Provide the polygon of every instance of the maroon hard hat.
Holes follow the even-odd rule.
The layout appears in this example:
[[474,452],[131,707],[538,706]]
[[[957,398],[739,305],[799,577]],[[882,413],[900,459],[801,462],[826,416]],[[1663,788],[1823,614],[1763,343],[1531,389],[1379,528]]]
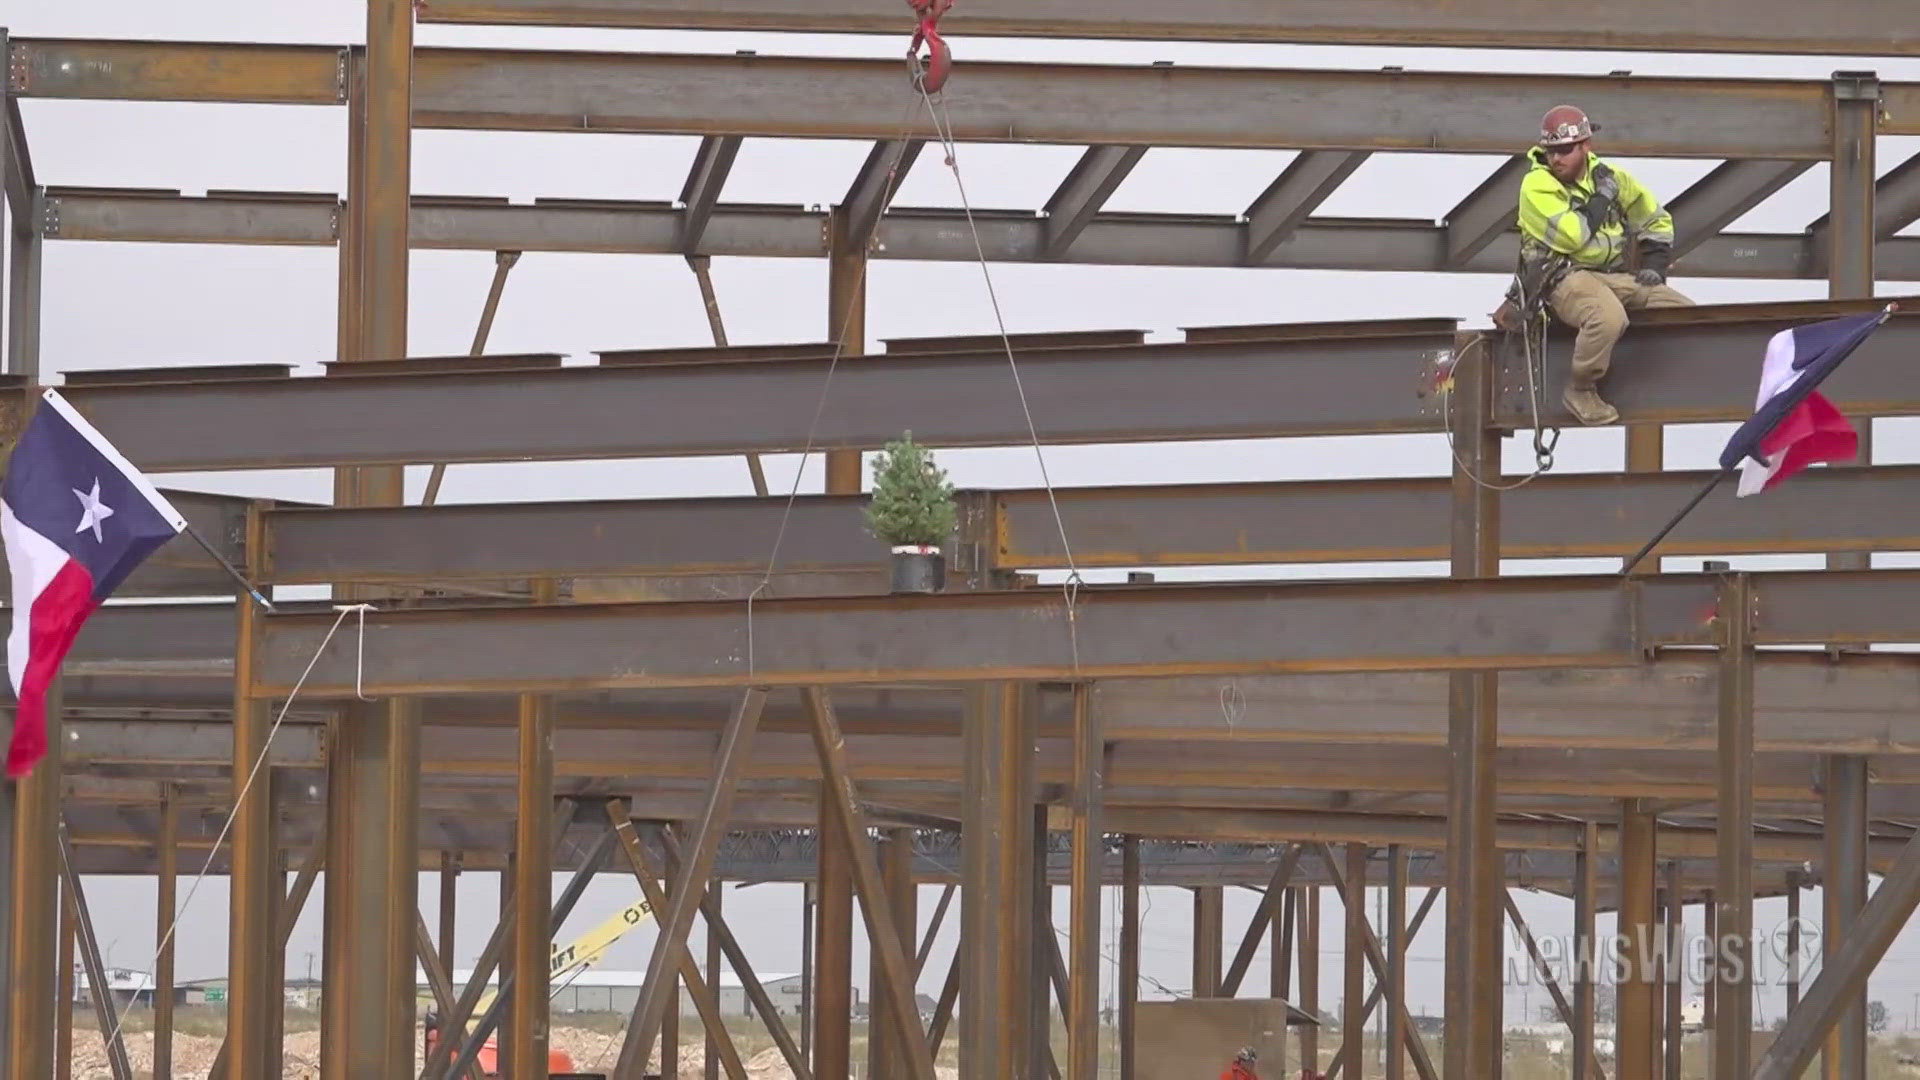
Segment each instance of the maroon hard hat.
[[1597,128],[1580,108],[1569,105],[1559,105],[1549,110],[1541,121],[1540,146],[1559,146],[1573,144],[1589,140]]

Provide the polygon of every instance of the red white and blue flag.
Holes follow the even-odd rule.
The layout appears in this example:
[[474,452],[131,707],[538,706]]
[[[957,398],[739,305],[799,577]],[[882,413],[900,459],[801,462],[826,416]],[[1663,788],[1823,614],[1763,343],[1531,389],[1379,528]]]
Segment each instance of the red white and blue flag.
[[46,390],[12,453],[0,491],[0,528],[11,578],[13,611],[7,651],[7,670],[18,704],[6,761],[7,776],[16,778],[28,773],[46,752],[46,695],[83,623],[147,556],[184,530],[185,520],[144,476],[54,390]]
[[1780,332],[1770,340],[1764,359],[1755,412],[1731,437],[1718,459],[1723,470],[1740,467],[1739,498],[1772,488],[1813,464],[1850,460],[1858,453],[1858,434],[1848,420],[1815,388],[1892,313],[1892,306],[1879,311],[1818,322]]

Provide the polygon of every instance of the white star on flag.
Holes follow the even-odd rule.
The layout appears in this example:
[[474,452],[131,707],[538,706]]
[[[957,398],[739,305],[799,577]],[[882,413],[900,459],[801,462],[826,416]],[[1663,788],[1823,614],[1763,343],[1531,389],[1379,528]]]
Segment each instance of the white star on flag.
[[83,532],[91,528],[97,542],[104,541],[100,523],[115,513],[113,509],[102,502],[100,498],[100,481],[96,478],[91,492],[83,492],[77,489],[69,489],[80,500],[83,510],[82,518],[75,529],[76,533]]

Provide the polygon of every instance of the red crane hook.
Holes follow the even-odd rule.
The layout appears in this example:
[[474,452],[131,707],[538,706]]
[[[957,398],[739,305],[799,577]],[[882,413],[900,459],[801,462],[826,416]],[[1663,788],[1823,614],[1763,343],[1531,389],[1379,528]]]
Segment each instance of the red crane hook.
[[[951,51],[937,29],[941,17],[952,5],[955,0],[906,0],[919,18],[908,52],[908,60],[913,80],[931,94],[941,90],[951,71]],[[928,55],[924,65],[917,54],[923,40],[928,47]]]

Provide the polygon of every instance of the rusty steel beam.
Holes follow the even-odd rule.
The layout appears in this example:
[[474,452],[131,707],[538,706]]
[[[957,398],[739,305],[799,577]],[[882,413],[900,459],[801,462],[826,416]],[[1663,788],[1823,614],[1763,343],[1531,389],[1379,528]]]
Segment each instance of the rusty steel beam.
[[[367,614],[365,661],[349,639],[320,646],[333,619],[319,615],[268,615],[255,695],[284,694],[312,662],[303,693],[308,701],[349,697],[708,686],[761,686],[1176,675],[1631,666],[1647,646],[1701,641],[1711,582],[1699,576],[1671,575],[1626,587],[1612,577],[1554,577],[1276,585],[1088,587],[1071,599],[1049,592],[961,593],[922,598],[769,599],[755,604],[751,624],[737,602],[705,602],[382,611]],[[1920,617],[1920,603],[1904,609],[1900,598],[1920,590],[1920,571],[1768,574],[1756,585],[1766,612],[1755,638],[1764,643],[1899,640]],[[1310,625],[1316,630],[1276,657],[1263,628]]]
[[[971,405],[1004,374],[1005,354],[996,348],[916,359],[910,379],[885,360],[841,360],[834,393],[816,424],[789,403],[816,392],[830,357],[782,360],[404,373],[74,388],[68,395],[139,466],[157,471],[726,454],[801,450],[812,427],[815,447],[837,452],[880,448],[906,426],[930,446],[1022,445],[1034,437],[1016,412]],[[1451,320],[1270,327],[1167,344],[1030,351],[1021,365],[1042,443],[1061,444],[1431,431],[1443,426],[1437,410],[1408,391],[1407,365],[1413,357],[1457,347]],[[1743,371],[1765,336],[1803,321],[1869,305],[1860,300],[1677,309],[1640,316],[1608,385],[1628,423],[1740,420],[1752,412]],[[1920,340],[1920,315],[1895,315],[1822,388],[1838,407],[1852,414],[1886,416],[1920,413],[1920,401],[1901,365]],[[570,416],[565,426],[510,423],[531,399]],[[1531,423],[1523,389],[1496,409],[1498,425]],[[757,418],[748,434],[703,422],[717,410]],[[1557,398],[1566,338],[1561,337],[1545,392]],[[1283,366],[1291,392],[1276,399],[1272,381]],[[217,442],[195,436],[218,422],[227,436]]]
[[[862,528],[863,495],[800,496],[790,510],[750,497],[268,511],[262,579],[276,584],[488,580],[547,574],[598,575],[762,574],[771,538],[784,522],[781,568],[795,573],[879,572],[886,552]],[[961,493],[986,526],[982,553],[997,570],[1033,570],[1065,565],[1052,506],[1058,506],[1082,568],[1439,559],[1446,553],[1446,480],[1418,479],[1099,487],[1045,491],[1029,489]],[[1712,500],[1686,519],[1658,555],[1813,552],[1920,548],[1920,466],[1821,469],[1808,474],[1792,503],[1765,508],[1744,500]],[[1551,475],[1506,496],[1503,558],[1622,556],[1636,549],[1706,476],[1702,473]],[[1590,522],[1575,534],[1564,528],[1571,513]],[[1373,526],[1359,537],[1347,524],[1360,518]],[[218,569],[209,562],[200,579],[211,586]],[[1870,500],[1881,512],[1861,516],[1856,509]]]
[[[942,20],[943,31],[967,36],[1221,41],[1335,45],[1418,45],[1462,47],[1891,55],[1920,54],[1920,36],[1900,21],[1899,0],[1849,0],[1824,10],[1817,26],[1791,24],[1802,10],[1782,1],[1756,5],[1718,0],[1678,9],[1650,0],[1615,5],[1579,29],[1513,21],[1511,9],[1494,0],[1470,0],[1436,8],[1419,0],[1392,0],[1357,11],[1300,0],[1254,3],[1243,0],[1192,0],[1173,8],[1138,1],[1092,9],[1070,0],[980,0],[955,9]],[[853,0],[438,0],[420,16],[425,22],[898,35],[901,18]]]
[[[1830,154],[1826,123],[1830,84],[1811,80],[1106,66],[973,62],[942,104],[952,137],[962,141],[1506,153],[1525,140],[1534,117],[1514,115],[1513,102],[1571,98],[1609,119],[1608,148],[1617,155],[1822,160]],[[923,112],[902,122],[899,64],[891,60],[420,48],[414,59],[413,123],[424,128],[880,139],[937,137],[932,118]],[[334,47],[21,39],[11,46],[15,89],[22,97],[339,104],[344,100],[341,49]],[[1890,109],[1889,135],[1918,131],[1914,117]]]
[[[1023,1076],[1030,1049],[1028,1029],[1036,986],[1032,974],[1030,869],[1036,795],[1028,692],[1020,683],[1000,682],[969,687],[963,756],[965,781],[962,831],[962,934],[959,1031],[960,1065],[965,1076]],[[1130,1010],[1122,1004],[1122,1032],[1130,1026]],[[1122,977],[1128,966],[1123,943]]]
[[704,137],[679,197],[679,202],[683,208],[679,245],[682,253],[693,254],[700,250],[703,236],[729,176],[743,141],[740,137],[711,135]]
[[1049,199],[1043,210],[1046,221],[1045,259],[1055,261],[1063,260],[1086,227],[1146,154],[1148,148],[1143,146],[1097,145],[1089,147]]
[[1244,262],[1249,265],[1264,265],[1274,253],[1339,186],[1368,159],[1367,151],[1318,150],[1300,153],[1246,211],[1247,241]]
[[1719,672],[1720,724],[1717,773],[1720,789],[1716,806],[1718,841],[1718,880],[1710,901],[1710,940],[1714,958],[1712,988],[1718,1023],[1711,1034],[1714,1077],[1747,1079],[1752,1074],[1753,910],[1753,739],[1755,685],[1751,645],[1752,595],[1749,574],[1730,575],[1723,584],[1716,612],[1721,631]]
[[[332,194],[221,192],[192,197],[168,190],[49,188],[46,239],[176,243],[330,245],[338,241],[339,200]],[[1260,265],[1264,267],[1371,271],[1507,273],[1514,263],[1519,233],[1511,228],[1519,168],[1495,178],[1483,200],[1456,208],[1445,223],[1397,218],[1306,218]],[[424,249],[650,254],[680,254],[684,214],[658,202],[551,199],[516,205],[506,199],[415,196],[410,243]],[[1094,216],[1062,261],[1078,264],[1225,267],[1243,265],[1252,227],[1237,215],[1105,213]],[[824,210],[795,206],[719,204],[702,235],[702,256],[820,258],[828,254]],[[1823,249],[1807,234],[1727,234],[1708,239],[1687,256],[1687,276],[1747,279],[1825,279]],[[979,257],[963,211],[938,208],[894,208],[882,216],[870,254],[880,260],[973,262]],[[1045,249],[1047,220],[1031,211],[974,210],[983,249],[991,262],[1040,262]],[[1890,236],[1875,245],[1877,275],[1887,281],[1920,280],[1920,239]]]
[[1792,161],[1737,160],[1724,162],[1703,178],[1673,198],[1668,209],[1675,220],[1674,263],[1681,273],[1687,273],[1685,257],[1707,239],[1717,234],[1811,168],[1811,163]]

